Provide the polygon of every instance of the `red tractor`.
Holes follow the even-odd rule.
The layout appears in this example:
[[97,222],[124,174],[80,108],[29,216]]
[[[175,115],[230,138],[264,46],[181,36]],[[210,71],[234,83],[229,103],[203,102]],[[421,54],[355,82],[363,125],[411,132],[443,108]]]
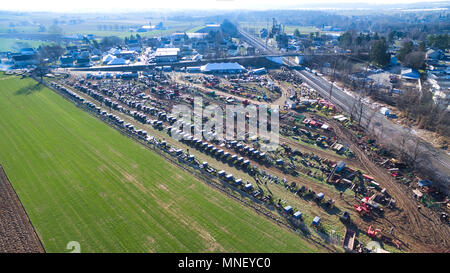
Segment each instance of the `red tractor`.
[[367,232],[367,235],[372,238],[375,238],[379,231],[380,232],[382,231],[379,229],[372,229],[372,225],[370,225]]
[[371,210],[370,206],[365,203],[364,204],[363,202],[358,205],[354,205],[354,207],[357,213],[358,212],[361,216],[364,215],[369,215],[371,211]]

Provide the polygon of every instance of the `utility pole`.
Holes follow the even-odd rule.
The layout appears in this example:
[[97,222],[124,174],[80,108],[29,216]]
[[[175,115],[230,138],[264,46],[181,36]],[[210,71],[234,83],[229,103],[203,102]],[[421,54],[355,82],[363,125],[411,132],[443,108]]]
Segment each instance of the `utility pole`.
[[[359,102],[360,106],[360,111],[359,120],[358,124],[360,124],[362,113],[362,108],[363,108],[361,104],[362,103],[361,98],[362,88],[361,88],[358,95],[358,99],[355,99],[355,100],[352,107],[351,112],[351,117],[353,120],[353,113],[356,107],[357,100]],[[370,63],[368,61],[366,67],[365,72],[365,76],[363,84],[363,88],[365,88],[366,82],[366,77],[368,69]]]
[[334,66],[332,79],[331,84],[329,96],[330,103],[331,102],[332,96],[332,91],[335,79],[335,74],[337,63],[337,57],[335,60]]

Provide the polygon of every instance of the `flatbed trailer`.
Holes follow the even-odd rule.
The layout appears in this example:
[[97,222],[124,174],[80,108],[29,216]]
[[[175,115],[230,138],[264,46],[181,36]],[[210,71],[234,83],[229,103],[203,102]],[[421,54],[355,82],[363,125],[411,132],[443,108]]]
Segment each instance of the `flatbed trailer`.
[[352,252],[354,248],[356,233],[352,230],[347,228],[345,234],[343,242],[343,248],[344,248],[346,252]]

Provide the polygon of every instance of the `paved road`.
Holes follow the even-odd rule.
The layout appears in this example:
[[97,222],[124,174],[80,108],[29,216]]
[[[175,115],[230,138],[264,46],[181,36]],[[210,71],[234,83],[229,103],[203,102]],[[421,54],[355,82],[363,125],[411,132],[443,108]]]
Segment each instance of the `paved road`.
[[[360,120],[362,127],[367,129],[371,133],[378,137],[379,141],[388,145],[393,145],[398,148],[404,143],[404,146],[411,156],[417,155],[417,165],[424,169],[434,176],[434,180],[441,183],[443,189],[448,194],[450,191],[450,156],[430,145],[412,133],[410,129],[394,123],[390,120],[380,113],[372,109],[366,103],[360,103],[358,99],[346,93],[341,89],[336,86],[333,86],[331,101],[337,106],[347,113],[352,114],[356,120]],[[301,71],[295,71],[304,81],[312,87],[324,97],[329,98],[331,83],[321,77],[307,71],[303,70]],[[240,33],[248,42],[261,51],[270,54],[277,54],[277,50],[265,47],[265,44],[259,39],[239,29]],[[292,61],[286,60],[285,63],[289,66],[297,66]]]

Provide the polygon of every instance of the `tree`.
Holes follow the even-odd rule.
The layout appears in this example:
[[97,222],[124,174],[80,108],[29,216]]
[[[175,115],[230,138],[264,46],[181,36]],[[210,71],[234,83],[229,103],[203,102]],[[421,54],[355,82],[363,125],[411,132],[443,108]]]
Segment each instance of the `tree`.
[[394,30],[390,32],[389,32],[388,36],[388,40],[389,42],[393,42],[397,35],[397,34],[395,30]]
[[93,41],[92,39],[92,44],[94,48],[99,49],[100,46],[99,45],[98,41],[94,39]]
[[414,51],[408,54],[407,54],[404,61],[405,65],[418,70],[424,68],[425,62],[425,52],[421,51]]
[[62,34],[63,31],[61,27],[60,27],[55,24],[54,24],[50,26],[48,30],[49,33],[54,34]]
[[41,56],[38,56],[39,60],[39,61],[35,68],[32,72],[32,75],[39,78],[40,79],[37,85],[42,84],[44,76],[49,73],[50,70],[45,59],[41,58]]
[[120,38],[116,36],[106,36],[108,37],[103,37],[100,43],[100,45],[104,48],[109,48],[122,45],[123,44],[123,40]]
[[386,43],[384,39],[380,39],[382,40],[377,40],[373,45],[370,51],[370,60],[374,63],[378,65],[383,66],[387,65],[390,61],[390,55],[387,51],[387,47]]
[[352,45],[353,41],[353,38],[351,33],[349,32],[345,32],[345,33],[341,35],[338,39],[339,45],[344,48],[348,48]]
[[238,32],[237,28],[232,22],[227,19],[226,18],[220,26],[221,30],[229,35],[233,37],[237,37],[238,36]]
[[50,45],[45,45],[40,48],[40,52],[39,53],[41,58],[44,59],[48,59],[49,62],[55,62],[64,54],[65,50],[64,48],[57,44],[54,44]]
[[418,49],[420,51],[425,52],[426,50],[426,46],[425,41],[421,41],[419,44]]
[[402,46],[399,50],[397,54],[397,58],[401,61],[404,62],[406,55],[407,55],[413,51],[414,47],[412,41],[407,41],[409,42],[404,42]]
[[299,30],[297,29],[295,29],[294,34],[295,37],[299,38],[301,35]]
[[440,49],[445,50],[450,48],[450,37],[448,33],[444,33],[446,34],[430,35],[427,38],[427,42],[430,47],[435,47]]

